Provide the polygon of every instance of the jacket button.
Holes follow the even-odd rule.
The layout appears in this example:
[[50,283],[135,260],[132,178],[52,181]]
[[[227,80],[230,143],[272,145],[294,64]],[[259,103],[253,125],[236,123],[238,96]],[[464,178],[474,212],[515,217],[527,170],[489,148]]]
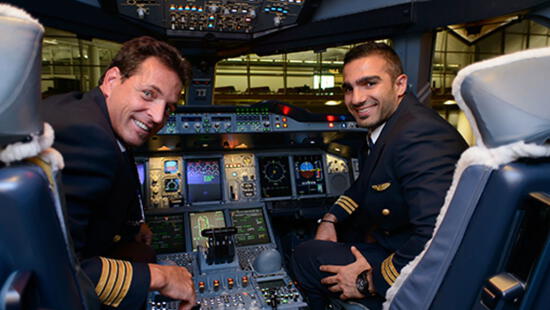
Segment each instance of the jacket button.
[[391,214],[389,213],[391,213],[389,209],[383,209],[381,212],[382,215],[387,216]]
[[113,238],[113,242],[119,242],[121,240],[121,236],[117,234],[117,236],[116,234]]

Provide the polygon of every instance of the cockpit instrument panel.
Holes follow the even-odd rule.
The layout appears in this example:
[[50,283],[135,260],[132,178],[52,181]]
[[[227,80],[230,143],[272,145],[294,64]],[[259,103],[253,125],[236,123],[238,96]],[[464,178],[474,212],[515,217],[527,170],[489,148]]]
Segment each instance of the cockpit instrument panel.
[[261,177],[260,180],[262,189],[261,193],[263,198],[267,198],[288,196],[292,195],[291,183],[290,178],[289,160],[287,156],[267,156],[265,157],[260,157],[259,161]]
[[182,157],[151,157],[149,160],[149,176],[148,180],[149,184],[149,189],[148,193],[149,201],[149,206],[152,208],[167,208],[181,205],[182,201],[182,177],[181,173],[182,169]]
[[322,156],[320,155],[293,155],[294,173],[295,178],[297,195],[309,195],[324,194],[326,190]]
[[207,242],[208,238],[201,235],[201,232],[206,229],[213,228],[221,228],[226,227],[226,223],[224,217],[223,211],[217,210],[219,211],[195,212],[190,212],[189,215],[191,231],[192,247],[193,251],[196,251],[198,246],[206,247]]
[[295,24],[306,0],[237,0],[233,1],[219,0],[132,0],[118,0],[118,9],[121,14],[158,26],[165,28],[168,35],[193,37],[202,36],[206,33],[213,33],[220,38],[243,39],[251,38],[251,34],[260,34],[264,31],[290,25]]
[[261,208],[253,208],[251,209],[247,209],[231,210],[230,213],[233,225],[237,228],[237,233],[235,236],[236,246],[246,246],[262,244],[266,244],[271,242],[263,211]]
[[220,160],[216,158],[211,158],[197,159],[186,159],[186,170],[187,192],[187,201],[191,203],[195,202],[218,201],[222,200]]
[[185,245],[184,224],[183,215],[179,214],[174,215],[152,216],[147,216],[147,223],[153,232],[152,247],[158,254],[184,252],[185,250]]
[[255,157],[253,153],[243,153],[239,154],[224,154],[224,165],[226,182],[225,182],[227,197],[230,201],[243,201],[258,200],[258,193],[257,189],[258,187],[256,173]]

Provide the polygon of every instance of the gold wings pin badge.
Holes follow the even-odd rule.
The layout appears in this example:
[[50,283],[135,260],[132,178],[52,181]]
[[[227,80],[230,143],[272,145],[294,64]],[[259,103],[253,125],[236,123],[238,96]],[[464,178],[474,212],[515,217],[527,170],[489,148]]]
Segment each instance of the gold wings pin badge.
[[371,187],[376,191],[380,192],[385,190],[389,188],[391,185],[390,181],[385,183],[372,185]]

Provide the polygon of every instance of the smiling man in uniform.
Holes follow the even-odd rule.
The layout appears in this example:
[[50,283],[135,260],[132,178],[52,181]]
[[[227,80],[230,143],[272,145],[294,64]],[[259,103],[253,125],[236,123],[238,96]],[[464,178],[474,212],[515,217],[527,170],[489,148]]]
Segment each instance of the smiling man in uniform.
[[138,177],[131,148],[142,144],[163,126],[169,113],[174,111],[183,87],[189,79],[190,66],[175,48],[164,42],[148,37],[139,37],[125,43],[99,81],[100,86],[86,93],[76,92],[50,97],[41,104],[40,109],[44,119],[54,127],[56,137],[54,147],[62,153],[65,161],[65,168],[62,172],[62,182],[66,200],[69,228],[76,252],[86,273],[95,285],[96,292],[105,309],[138,309],[144,305],[149,290],[158,290],[161,294],[181,301],[179,309],[190,309],[195,303],[195,294],[191,274],[184,267],[153,265],[154,253],[150,247],[152,233],[145,224]]
[[[360,157],[360,176],[319,221],[315,240],[304,242],[296,248],[293,265],[296,276],[308,297],[310,307],[315,310],[324,309],[330,298],[356,301],[372,309],[380,309],[387,289],[392,285],[405,265],[420,253],[431,236],[447,190],[451,183],[456,161],[467,146],[459,133],[433,110],[421,104],[407,89],[407,77],[403,72],[398,55],[387,44],[370,42],[353,48],[345,55],[343,72],[345,104],[359,126],[369,130]],[[347,239],[339,240],[337,234],[337,226],[348,227]]]

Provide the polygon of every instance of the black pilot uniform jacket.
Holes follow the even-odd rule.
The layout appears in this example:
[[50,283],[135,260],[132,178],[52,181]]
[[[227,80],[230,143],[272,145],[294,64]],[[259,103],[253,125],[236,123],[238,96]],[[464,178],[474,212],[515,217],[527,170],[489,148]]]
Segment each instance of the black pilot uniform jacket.
[[407,94],[396,110],[387,121],[373,148],[362,164],[359,177],[351,187],[338,199],[329,212],[335,215],[340,223],[350,220],[359,223],[366,242],[375,242],[386,250],[388,256],[381,261],[369,261],[372,266],[376,290],[383,296],[388,288],[393,284],[403,267],[420,253],[433,233],[436,218],[444,201],[446,193],[451,183],[455,164],[467,145],[455,129],[433,110],[420,104],[413,95]]
[[136,232],[134,224],[142,217],[138,193],[139,187],[135,166],[127,152],[123,152],[112,129],[104,97],[98,87],[87,93],[74,92],[48,98],[40,104],[40,111],[45,121],[51,124],[55,132],[54,147],[62,153],[66,165],[62,173],[62,182],[68,216],[69,229],[77,255],[81,260],[82,268],[95,285],[96,292],[105,308],[130,309],[139,309],[145,302],[150,282],[150,276],[147,264],[123,261],[102,257],[108,253],[115,244],[125,238],[132,238]]

